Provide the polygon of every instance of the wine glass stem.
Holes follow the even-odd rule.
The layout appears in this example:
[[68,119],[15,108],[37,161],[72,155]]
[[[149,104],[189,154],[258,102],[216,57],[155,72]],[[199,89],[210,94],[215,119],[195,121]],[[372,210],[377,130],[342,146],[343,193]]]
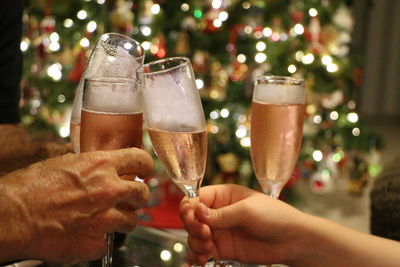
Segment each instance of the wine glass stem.
[[113,246],[114,233],[106,233],[106,237],[107,251],[102,260],[102,267],[111,267],[112,265]]
[[264,193],[273,198],[277,199],[279,196],[280,192],[282,188],[283,183],[281,182],[268,182],[264,184],[263,184],[262,188]]

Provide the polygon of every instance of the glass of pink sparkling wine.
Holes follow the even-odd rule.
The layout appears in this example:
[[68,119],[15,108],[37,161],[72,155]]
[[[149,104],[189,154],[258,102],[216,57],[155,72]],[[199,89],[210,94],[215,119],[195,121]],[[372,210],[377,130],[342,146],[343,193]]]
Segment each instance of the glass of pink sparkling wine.
[[253,93],[251,115],[251,155],[253,166],[257,179],[265,193],[274,198],[278,197],[284,185],[290,178],[297,161],[301,146],[305,108],[305,95],[304,80],[297,78],[281,76],[259,76],[256,81]]

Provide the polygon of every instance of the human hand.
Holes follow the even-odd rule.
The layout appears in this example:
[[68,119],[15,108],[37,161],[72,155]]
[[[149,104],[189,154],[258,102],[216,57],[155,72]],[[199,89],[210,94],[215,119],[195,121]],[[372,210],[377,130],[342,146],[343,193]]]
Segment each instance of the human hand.
[[135,176],[145,177],[153,171],[154,163],[151,156],[143,150],[131,148],[122,150],[89,152],[76,155],[69,154],[33,164],[27,168],[12,172],[0,179],[0,209],[2,216],[0,224],[0,261],[25,258],[45,260],[51,262],[66,262],[70,263],[100,258],[106,251],[104,236],[105,232],[130,232],[135,228],[137,217],[135,211],[146,203],[149,197],[148,187],[143,183],[133,181]]
[[200,200],[184,198],[181,202],[179,208],[180,215],[185,227],[189,234],[188,243],[193,251],[193,259],[196,264],[204,265],[210,255],[216,259],[233,259],[241,262],[270,264],[271,263],[289,263],[292,250],[296,248],[297,233],[305,215],[287,204],[250,189],[236,185],[214,185],[200,188]]

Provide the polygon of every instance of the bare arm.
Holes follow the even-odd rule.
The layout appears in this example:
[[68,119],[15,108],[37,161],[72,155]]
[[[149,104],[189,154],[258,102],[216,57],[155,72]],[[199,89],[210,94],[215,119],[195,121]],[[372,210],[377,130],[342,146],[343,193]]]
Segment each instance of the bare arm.
[[263,264],[282,263],[292,266],[361,266],[399,266],[400,260],[400,243],[390,240],[359,232],[330,221],[303,213],[287,204],[250,189],[235,185],[204,186],[200,191],[200,205],[196,201],[184,199],[180,206],[180,214],[187,230],[189,233],[188,242],[194,253],[195,262],[203,265],[210,255],[218,259],[234,259],[242,262]]

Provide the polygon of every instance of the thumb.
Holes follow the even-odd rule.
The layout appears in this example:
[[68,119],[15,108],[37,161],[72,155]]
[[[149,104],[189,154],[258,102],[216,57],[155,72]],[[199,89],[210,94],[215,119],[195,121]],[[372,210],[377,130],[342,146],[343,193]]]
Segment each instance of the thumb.
[[195,212],[198,220],[208,225],[212,228],[218,228],[216,229],[236,227],[241,225],[242,220],[242,216],[238,216],[240,213],[240,207],[239,203],[234,203],[234,204],[215,209],[208,208],[206,205],[200,202],[197,206]]

